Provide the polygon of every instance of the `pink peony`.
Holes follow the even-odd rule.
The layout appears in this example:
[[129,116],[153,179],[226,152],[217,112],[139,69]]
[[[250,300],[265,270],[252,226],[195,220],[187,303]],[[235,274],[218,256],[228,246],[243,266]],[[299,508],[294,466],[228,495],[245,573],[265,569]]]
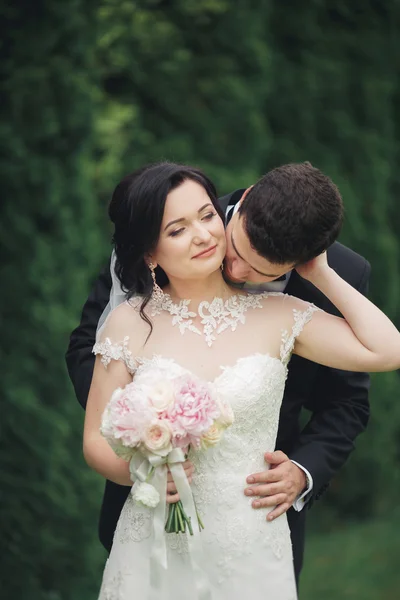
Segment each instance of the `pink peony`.
[[208,386],[190,376],[185,376],[175,379],[175,403],[167,412],[167,418],[172,428],[174,440],[174,445],[182,448],[191,444],[197,447],[200,445],[200,438],[210,428],[214,421],[220,416],[220,412]]
[[115,390],[108,405],[103,415],[101,429],[102,434],[115,448],[115,443],[118,442],[123,446],[132,448],[137,447],[141,440],[143,430],[154,419],[154,414],[145,398],[133,384],[129,384],[123,389],[119,388]]
[[164,381],[157,382],[150,388],[147,394],[151,404],[158,413],[161,413],[165,411],[173,404],[174,400],[174,389],[171,381],[163,380]]

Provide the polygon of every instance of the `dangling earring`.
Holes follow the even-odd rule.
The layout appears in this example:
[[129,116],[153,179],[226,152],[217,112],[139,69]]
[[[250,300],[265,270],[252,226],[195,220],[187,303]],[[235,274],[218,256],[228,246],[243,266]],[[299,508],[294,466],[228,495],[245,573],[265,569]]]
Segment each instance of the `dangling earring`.
[[164,294],[161,288],[157,283],[156,281],[155,270],[156,267],[151,261],[148,265],[148,266],[150,270],[153,281],[153,288],[152,297],[157,301],[162,301],[164,298]]

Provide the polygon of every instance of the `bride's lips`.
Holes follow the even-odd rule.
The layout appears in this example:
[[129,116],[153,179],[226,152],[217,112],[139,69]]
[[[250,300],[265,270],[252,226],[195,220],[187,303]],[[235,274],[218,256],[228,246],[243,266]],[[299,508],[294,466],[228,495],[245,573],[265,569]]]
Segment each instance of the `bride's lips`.
[[215,251],[217,247],[217,245],[213,245],[215,246],[210,247],[207,249],[196,255],[191,258],[195,259],[193,258],[207,257],[213,254]]

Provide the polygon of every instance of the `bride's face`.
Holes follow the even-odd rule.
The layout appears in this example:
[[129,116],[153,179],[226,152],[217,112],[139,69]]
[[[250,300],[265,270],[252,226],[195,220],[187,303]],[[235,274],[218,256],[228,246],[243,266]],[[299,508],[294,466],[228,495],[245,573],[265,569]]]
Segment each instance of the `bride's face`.
[[226,245],[224,225],[206,191],[201,185],[191,180],[187,180],[168,194],[166,201],[159,239],[155,250],[150,257],[153,263],[159,264],[170,278],[187,279],[203,278],[220,268],[224,258]]

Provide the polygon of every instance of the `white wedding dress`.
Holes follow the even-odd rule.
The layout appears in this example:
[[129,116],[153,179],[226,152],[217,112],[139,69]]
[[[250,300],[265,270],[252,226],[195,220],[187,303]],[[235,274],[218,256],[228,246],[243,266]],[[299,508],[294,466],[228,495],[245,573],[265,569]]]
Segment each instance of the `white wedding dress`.
[[[292,328],[287,329],[289,304],[283,294],[263,294],[261,311],[254,310],[254,296],[249,298],[245,324],[232,333],[232,328],[215,339],[217,349],[207,347],[203,337],[187,333],[183,339],[177,327],[171,327],[171,316],[165,314],[153,319],[155,339],[146,356],[135,359],[130,347],[129,311],[135,310],[130,306],[121,307],[121,318],[110,322],[94,349],[106,367],[111,360],[122,360],[138,382],[143,377],[148,378],[154,369],[164,369],[167,378],[192,371],[197,375],[213,363],[215,376],[206,378],[217,392],[231,403],[235,416],[235,423],[226,430],[221,442],[213,448],[192,452],[191,459],[196,468],[192,486],[193,494],[205,528],[200,534],[203,548],[202,564],[212,600],[241,600],[252,597],[267,600],[293,600],[297,599],[290,534],[285,514],[270,523],[266,521],[267,509],[254,509],[251,505],[252,499],[244,495],[247,475],[265,469],[264,452],[274,450],[288,363],[295,340],[316,310],[314,306],[303,303],[300,309],[289,309]],[[146,600],[150,597],[150,554],[152,546],[152,509],[137,505],[130,494],[123,508],[115,533],[112,550],[105,569],[99,600]],[[186,534],[166,534],[168,567],[164,572],[159,600],[190,600],[196,597]],[[278,349],[277,356],[260,351],[266,347],[259,341],[261,322],[279,339],[268,347]],[[285,309],[286,321],[282,312],[268,310],[267,303]],[[226,362],[221,357],[232,356],[230,366],[218,367]],[[197,366],[196,370],[187,368],[189,364]],[[232,348],[236,348],[236,359],[232,354]],[[283,327],[278,327],[281,314]],[[184,354],[179,350],[183,345],[186,350]],[[167,339],[165,327],[170,327]]]

